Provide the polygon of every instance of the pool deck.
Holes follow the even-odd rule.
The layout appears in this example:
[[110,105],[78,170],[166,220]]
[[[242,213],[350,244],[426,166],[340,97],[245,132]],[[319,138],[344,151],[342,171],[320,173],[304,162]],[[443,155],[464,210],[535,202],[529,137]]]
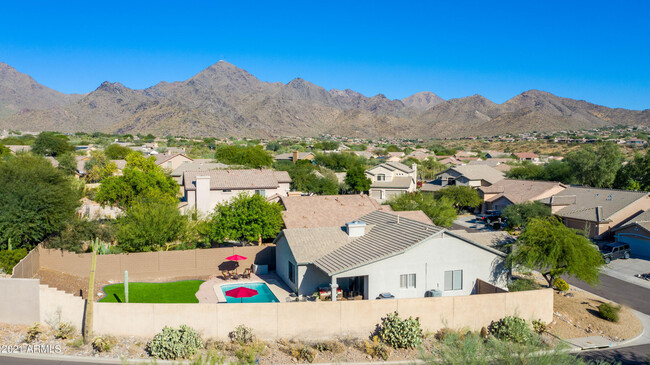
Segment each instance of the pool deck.
[[199,300],[199,303],[226,303],[226,299],[221,289],[221,285],[232,284],[265,283],[280,302],[285,302],[287,297],[292,293],[283,281],[275,274],[258,275],[252,274],[250,279],[225,280],[219,275],[212,276],[202,284],[196,294],[196,296]]

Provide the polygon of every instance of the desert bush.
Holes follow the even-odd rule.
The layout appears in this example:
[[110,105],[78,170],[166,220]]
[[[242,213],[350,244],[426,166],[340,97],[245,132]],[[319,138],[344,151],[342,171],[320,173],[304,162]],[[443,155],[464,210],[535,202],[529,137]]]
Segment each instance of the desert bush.
[[372,339],[372,341],[364,341],[364,352],[373,358],[379,358],[385,361],[390,357],[390,351],[386,345],[380,341],[379,336],[375,335]]
[[311,364],[314,360],[316,355],[316,351],[308,346],[304,345],[296,346],[291,348],[291,356],[298,361],[305,361]]
[[619,318],[619,312],[621,308],[620,306],[617,306],[612,303],[603,303],[598,306],[599,314],[602,318],[608,321],[613,322],[618,322]]
[[21,248],[22,249],[4,250],[0,250],[0,270],[8,274],[12,274],[13,267],[28,254],[27,249]]
[[34,325],[28,328],[25,340],[27,343],[31,343],[35,341],[40,340],[39,339],[43,333],[43,331],[41,328],[39,323],[34,323]]
[[76,331],[76,327],[69,322],[60,322],[56,328],[55,329],[54,337],[57,339],[70,339],[74,338]]
[[464,340],[465,337],[467,333],[471,333],[471,331],[467,330],[461,330],[453,329],[446,327],[444,327],[436,332],[434,336],[435,340],[442,341],[448,338],[454,338],[462,340]]
[[204,355],[200,355],[190,361],[189,365],[215,365],[219,364],[220,365],[225,364],[226,359],[224,355],[217,351],[210,351]]
[[533,320],[532,323],[534,333],[541,334],[547,331],[547,325],[544,321],[538,320]]
[[330,341],[326,341],[318,342],[314,344],[314,348],[320,352],[324,352],[341,353],[345,350],[345,345],[342,343],[338,341],[334,340],[328,340]]
[[265,344],[261,342],[254,342],[254,343],[247,345],[241,347],[235,351],[235,355],[238,360],[238,364],[256,364],[258,356],[262,353],[265,347]]
[[553,286],[556,290],[563,291],[568,291],[570,288],[569,284],[564,280],[560,278],[558,278],[553,282]]
[[398,312],[389,313],[386,317],[382,318],[382,322],[378,326],[376,333],[383,342],[394,348],[411,348],[416,347],[422,342],[423,334],[419,318],[413,318],[403,319],[399,318]]
[[67,345],[73,348],[78,349],[82,347],[83,345],[83,338],[80,337],[72,341],[67,343]]
[[194,355],[199,349],[203,348],[203,343],[198,333],[193,329],[185,325],[181,325],[180,328],[164,327],[161,333],[159,333],[147,344],[147,350],[151,356],[162,359],[172,360],[179,359],[185,359]]
[[110,336],[99,336],[95,338],[94,338],[92,342],[92,346],[95,351],[98,352],[106,352],[111,350],[117,342],[117,341],[114,337]]
[[540,285],[534,280],[530,278],[517,278],[511,282],[508,286],[508,290],[511,292],[525,291],[532,290],[540,289]]
[[524,319],[513,316],[508,316],[496,322],[492,322],[489,328],[490,333],[495,337],[500,340],[522,344],[531,342],[531,340],[535,337],[529,326]]
[[241,345],[249,344],[254,342],[255,336],[252,328],[247,327],[243,325],[240,325],[235,328],[235,330],[229,333],[229,337],[232,342],[236,342]]

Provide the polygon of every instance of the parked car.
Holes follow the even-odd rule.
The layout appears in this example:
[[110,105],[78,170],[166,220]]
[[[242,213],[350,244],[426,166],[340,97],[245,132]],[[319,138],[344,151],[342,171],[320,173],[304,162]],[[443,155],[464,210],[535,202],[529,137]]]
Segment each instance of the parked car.
[[602,246],[601,251],[602,256],[606,264],[608,264],[613,260],[621,258],[629,259],[631,254],[631,250],[629,244],[621,243],[610,243]]
[[644,280],[650,281],[650,272],[648,273],[639,274],[635,275],[636,277]]
[[490,223],[495,222],[500,221],[501,217],[501,211],[492,210],[488,210],[485,214],[480,215],[478,218],[482,220],[483,222],[487,224],[492,224]]

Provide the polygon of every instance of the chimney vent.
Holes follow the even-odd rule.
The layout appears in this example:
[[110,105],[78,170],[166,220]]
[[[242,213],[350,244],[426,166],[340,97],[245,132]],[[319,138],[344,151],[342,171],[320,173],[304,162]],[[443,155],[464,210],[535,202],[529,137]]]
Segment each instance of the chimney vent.
[[364,236],[365,233],[366,223],[359,221],[352,221],[354,222],[350,222],[346,223],[346,231],[349,237],[357,237]]

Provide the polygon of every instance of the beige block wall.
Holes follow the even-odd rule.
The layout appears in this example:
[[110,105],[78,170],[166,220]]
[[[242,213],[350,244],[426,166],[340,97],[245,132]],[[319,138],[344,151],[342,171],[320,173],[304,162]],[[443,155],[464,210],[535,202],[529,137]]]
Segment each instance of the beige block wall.
[[30,325],[40,320],[40,315],[39,310],[40,306],[39,295],[39,282],[37,279],[9,278],[0,278],[0,322],[11,324],[23,324]]
[[40,302],[40,307],[39,314],[41,323],[46,323],[51,320],[58,317],[59,313],[61,321],[73,323],[77,330],[81,330],[82,326],[83,314],[85,302],[81,297],[71,295],[62,291],[41,284],[39,288]]
[[39,253],[38,249],[33,249],[35,250],[30,251],[27,256],[22,259],[19,263],[14,266],[11,278],[26,278],[30,279],[34,277],[34,276],[38,270],[40,264]]

